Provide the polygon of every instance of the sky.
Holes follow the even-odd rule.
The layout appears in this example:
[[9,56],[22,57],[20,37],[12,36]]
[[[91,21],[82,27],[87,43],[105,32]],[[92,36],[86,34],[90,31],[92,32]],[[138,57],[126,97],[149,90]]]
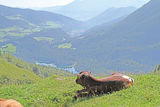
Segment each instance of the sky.
[[[54,6],[65,5],[70,3],[74,1],[75,0],[0,0],[0,4],[3,5],[9,6],[12,7],[28,8],[36,8],[49,7]],[[140,3],[140,4],[144,2],[148,1],[150,0],[123,0],[123,2],[124,2],[128,3],[127,2],[131,3],[130,5],[134,6],[135,5],[139,3]],[[81,1],[85,1],[83,0],[78,0]]]
[[65,5],[70,3],[74,1],[75,0],[0,0],[0,4],[2,5],[11,6],[9,7],[14,7],[29,8],[33,8],[48,7],[61,5]]

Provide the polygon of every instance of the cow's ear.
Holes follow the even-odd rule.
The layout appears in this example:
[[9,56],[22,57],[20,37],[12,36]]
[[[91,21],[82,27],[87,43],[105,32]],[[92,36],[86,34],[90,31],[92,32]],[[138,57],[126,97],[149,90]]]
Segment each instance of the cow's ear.
[[91,74],[91,71],[88,71],[89,75]]

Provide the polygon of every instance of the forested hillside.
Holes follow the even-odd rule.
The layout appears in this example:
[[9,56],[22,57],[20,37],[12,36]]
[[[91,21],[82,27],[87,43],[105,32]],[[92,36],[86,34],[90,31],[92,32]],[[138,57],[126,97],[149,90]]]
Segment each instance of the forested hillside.
[[[6,28],[1,29],[1,42],[0,46],[2,51],[8,51],[13,53],[17,56],[27,61],[34,62],[54,63],[60,67],[73,66],[79,71],[86,69],[87,70],[91,70],[96,73],[108,73],[111,71],[128,72],[137,73],[148,72],[153,69],[155,65],[159,64],[159,55],[154,53],[159,53],[159,38],[158,34],[160,33],[158,28],[160,27],[159,14],[159,1],[151,0],[151,1],[123,19],[119,20],[119,19],[113,23],[109,25],[106,23],[92,28],[80,35],[76,30],[71,30],[71,32],[66,32],[66,28],[77,29],[78,22],[69,18],[65,19],[61,24],[61,26],[63,22],[66,27],[62,27],[62,28],[58,25],[61,18],[56,19],[57,15],[52,16],[52,13],[38,11],[34,11],[34,18],[35,22],[32,22],[29,26],[35,24],[39,22],[42,22],[46,19],[40,18],[36,19],[36,14],[41,15],[49,20],[46,16],[52,17],[53,21],[58,22],[58,23],[47,22],[47,28],[41,29],[24,30],[24,29],[20,27]],[[19,20],[20,16],[13,18],[6,16],[2,20],[9,20],[14,19]],[[25,10],[21,9],[18,11],[31,11],[33,10]],[[24,19],[29,21],[29,20],[24,14]],[[3,17],[8,11],[6,12],[2,12]],[[17,29],[21,30],[17,34]],[[39,25],[39,26],[43,28],[43,25]],[[22,21],[18,21],[19,24]],[[26,33],[20,33],[24,31]],[[35,20],[40,20],[38,22]]]
[[[96,27],[86,32],[82,37],[84,37],[83,39],[75,41],[72,43],[74,47],[76,47],[78,52],[76,52],[84,58],[80,58],[85,60],[81,66],[85,65],[86,69],[92,69],[97,71],[98,72],[107,70],[130,71],[141,72],[148,71],[148,70],[153,68],[153,66],[160,63],[159,54],[159,42],[160,37],[159,36],[160,31],[158,28],[160,27],[159,18],[160,20],[159,10],[160,10],[159,6],[160,2],[157,0],[151,0],[150,2],[130,15],[120,22],[118,22],[110,26],[104,24],[101,26]],[[82,61],[79,61],[80,65]],[[88,62],[93,62],[91,63]]]
[[105,24],[107,23],[107,25],[111,25],[113,23],[117,20],[120,20],[118,21],[122,20],[130,14],[134,12],[137,8],[133,7],[122,7],[120,8],[110,8],[106,10],[100,14],[86,21],[87,25],[87,26],[92,27],[94,27],[98,25]]

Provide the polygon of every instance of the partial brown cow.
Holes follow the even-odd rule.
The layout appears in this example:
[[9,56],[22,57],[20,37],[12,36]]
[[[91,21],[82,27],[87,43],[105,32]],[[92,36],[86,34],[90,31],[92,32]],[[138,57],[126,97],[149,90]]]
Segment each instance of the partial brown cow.
[[12,99],[7,100],[5,99],[0,98],[0,107],[23,107],[20,103]]
[[84,87],[84,89],[79,91],[76,91],[80,94],[83,94],[81,93],[86,92],[91,95],[95,95],[95,94],[97,95],[105,93],[110,93],[114,91],[118,91],[124,88],[127,88],[131,86],[132,85],[133,85],[134,80],[131,78],[125,75],[118,73],[114,73],[110,76],[106,78],[101,79],[97,79],[92,76],[91,77],[91,73],[90,71],[86,72],[87,71],[84,71],[80,72],[77,76],[76,83],[79,84]]

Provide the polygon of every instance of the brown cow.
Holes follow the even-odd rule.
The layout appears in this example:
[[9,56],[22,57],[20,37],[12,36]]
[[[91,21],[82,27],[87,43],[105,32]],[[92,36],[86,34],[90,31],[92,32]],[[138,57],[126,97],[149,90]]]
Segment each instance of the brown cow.
[[114,91],[118,91],[124,88],[127,88],[131,86],[132,85],[133,85],[134,80],[131,78],[125,75],[118,73],[114,73],[110,76],[106,78],[101,79],[97,79],[90,75],[91,73],[90,71],[86,72],[87,71],[84,71],[80,72],[77,76],[76,83],[79,84],[85,88],[79,91],[77,91],[79,94],[80,97],[83,92],[87,92],[90,95],[97,95],[105,93],[110,93]]
[[0,97],[0,107],[23,107],[20,103],[12,99],[7,100],[5,99],[1,99]]

